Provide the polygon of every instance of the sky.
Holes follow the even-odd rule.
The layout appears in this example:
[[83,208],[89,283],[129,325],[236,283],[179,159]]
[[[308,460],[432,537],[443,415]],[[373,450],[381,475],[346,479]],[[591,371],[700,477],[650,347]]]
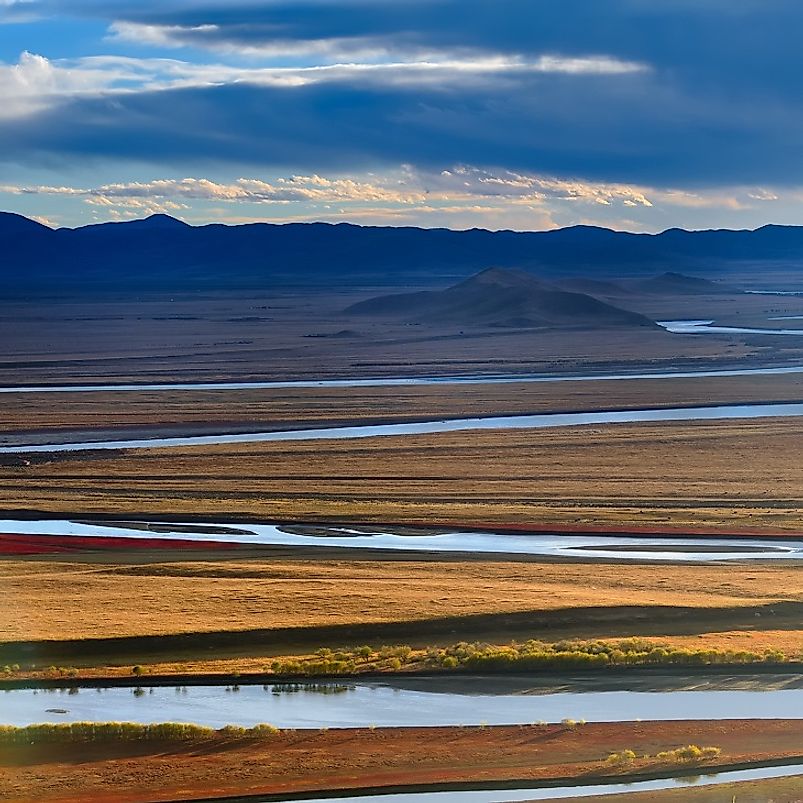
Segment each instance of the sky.
[[651,233],[669,228],[754,228],[768,223],[803,224],[803,3],[794,0],[261,0],[0,0],[0,207],[59,227],[167,213],[193,224],[316,221],[433,227],[541,230],[583,223]]

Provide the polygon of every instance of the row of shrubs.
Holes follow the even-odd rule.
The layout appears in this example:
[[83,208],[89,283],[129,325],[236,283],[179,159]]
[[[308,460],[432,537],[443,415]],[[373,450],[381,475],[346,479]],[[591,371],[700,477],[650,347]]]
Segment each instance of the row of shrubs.
[[502,646],[486,645],[475,643],[462,643],[440,650],[430,650],[426,657],[431,665],[454,669],[459,667],[489,671],[549,669],[590,669],[611,666],[644,665],[687,665],[742,664],[765,662],[785,662],[788,658],[779,650],[769,650],[762,653],[744,650],[691,649],[658,644],[640,639],[628,639],[613,642],[601,641],[562,641],[551,644],[533,640]]
[[[655,756],[645,755],[640,758],[647,760],[651,759],[664,763],[696,763],[717,758],[721,753],[721,748],[709,746],[705,747],[700,747],[696,745],[688,745],[671,750],[658,752]],[[633,763],[639,756],[631,748],[609,754],[605,762],[611,765],[627,765]]]
[[501,646],[478,643],[461,642],[446,648],[432,648],[417,651],[407,645],[387,646],[375,650],[368,646],[336,651],[324,648],[310,658],[276,659],[267,669],[278,675],[304,676],[353,674],[371,669],[396,671],[406,668],[449,670],[463,669],[496,672],[548,669],[575,670],[634,665],[673,665],[696,666],[722,664],[779,663],[790,660],[783,652],[773,649],[758,652],[743,650],[689,649],[634,638],[615,641],[581,641],[567,640],[551,643],[533,640]]
[[249,728],[228,725],[220,730],[193,724],[172,722],[149,724],[142,724],[126,722],[75,722],[38,724],[21,727],[0,725],[0,746],[52,743],[72,743],[98,741],[193,741],[217,738],[264,738],[278,733],[278,729],[270,725],[262,724]]

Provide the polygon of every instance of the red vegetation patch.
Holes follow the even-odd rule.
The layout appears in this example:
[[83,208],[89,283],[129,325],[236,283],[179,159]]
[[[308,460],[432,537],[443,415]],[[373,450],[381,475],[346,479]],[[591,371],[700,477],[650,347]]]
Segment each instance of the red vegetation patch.
[[140,549],[206,550],[235,549],[242,547],[240,543],[221,541],[201,541],[155,538],[142,538],[75,536],[36,534],[12,534],[0,533],[0,555],[27,555],[61,553],[68,553],[89,550],[102,550],[106,551]]

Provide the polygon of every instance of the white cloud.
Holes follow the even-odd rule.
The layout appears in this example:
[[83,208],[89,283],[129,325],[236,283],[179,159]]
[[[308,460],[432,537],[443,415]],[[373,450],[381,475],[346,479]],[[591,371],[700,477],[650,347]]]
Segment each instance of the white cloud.
[[422,207],[437,204],[503,202],[508,205],[541,206],[548,200],[610,205],[617,202],[627,205],[652,206],[643,191],[626,185],[602,184],[523,175],[503,171],[498,174],[463,166],[431,174],[407,166],[398,171],[381,176],[367,176],[361,179],[346,177],[329,178],[315,174],[280,177],[267,181],[260,178],[244,177],[229,183],[216,182],[205,178],[161,179],[145,182],[112,183],[92,188],[60,186],[0,186],[0,191],[21,194],[59,195],[79,197],[94,205],[134,205],[131,199],[151,199],[159,202],[212,201],[254,203],[258,204],[303,202],[308,204],[375,203]]
[[639,72],[643,72],[649,69],[647,65],[637,62],[621,60],[605,55],[582,57],[565,57],[558,55],[548,55],[540,57],[532,66],[537,72],[552,73],[562,73],[576,75],[615,75]]
[[[0,112],[0,119],[27,115],[71,97],[212,86],[240,83],[289,88],[327,82],[371,82],[386,85],[423,85],[446,88],[529,74],[615,75],[646,69],[644,65],[616,60],[609,57],[567,58],[545,55],[531,62],[517,56],[434,54],[414,60],[344,62],[288,67],[284,66],[252,67],[210,63],[204,64],[165,58],[136,58],[121,56],[91,56],[75,59],[50,60],[44,56],[24,51],[16,64],[0,64],[0,94],[4,99]],[[155,44],[164,31],[156,26],[145,26]]]
[[609,55],[596,55],[567,57],[559,54],[546,54],[531,62],[513,57],[496,55],[463,47],[438,51],[397,41],[392,37],[343,37],[308,39],[284,39],[277,35],[258,42],[244,42],[215,25],[184,26],[145,24],[118,19],[108,27],[110,39],[145,45],[171,48],[196,47],[223,54],[260,58],[303,58],[314,60],[320,65],[346,60],[354,67],[356,60],[365,63],[389,62],[411,64],[497,63],[541,73],[614,75],[644,71],[649,68],[642,63],[618,59]]
[[434,181],[443,187],[461,189],[465,192],[534,200],[550,198],[569,201],[588,202],[603,205],[621,202],[628,206],[638,206],[651,207],[652,203],[647,196],[648,190],[625,184],[605,183],[518,174],[510,171],[490,171],[464,166],[442,171]]

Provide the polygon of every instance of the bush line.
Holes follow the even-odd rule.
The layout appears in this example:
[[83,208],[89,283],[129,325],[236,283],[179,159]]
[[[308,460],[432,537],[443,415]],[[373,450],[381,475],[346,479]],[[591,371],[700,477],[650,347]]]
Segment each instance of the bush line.
[[783,663],[789,660],[787,655],[775,648],[762,651],[678,648],[668,644],[658,644],[642,639],[634,638],[616,641],[581,641],[567,640],[551,643],[532,640],[502,646],[478,643],[461,642],[445,648],[414,649],[407,645],[388,646],[375,649],[369,646],[334,651],[326,648],[319,650],[314,657],[277,659],[267,669],[278,675],[298,675],[303,676],[353,674],[371,669],[396,671],[407,668],[444,670],[479,670],[485,672],[505,672],[550,669],[584,670],[613,666],[666,665],[693,666],[762,663]]
[[220,738],[265,738],[276,734],[280,731],[272,725],[261,724],[248,728],[229,725],[219,730],[194,724],[170,722],[150,724],[142,724],[127,722],[74,722],[70,723],[47,723],[30,725],[22,727],[4,725],[0,726],[0,746],[23,745],[50,743],[79,743],[97,741],[193,741]]

